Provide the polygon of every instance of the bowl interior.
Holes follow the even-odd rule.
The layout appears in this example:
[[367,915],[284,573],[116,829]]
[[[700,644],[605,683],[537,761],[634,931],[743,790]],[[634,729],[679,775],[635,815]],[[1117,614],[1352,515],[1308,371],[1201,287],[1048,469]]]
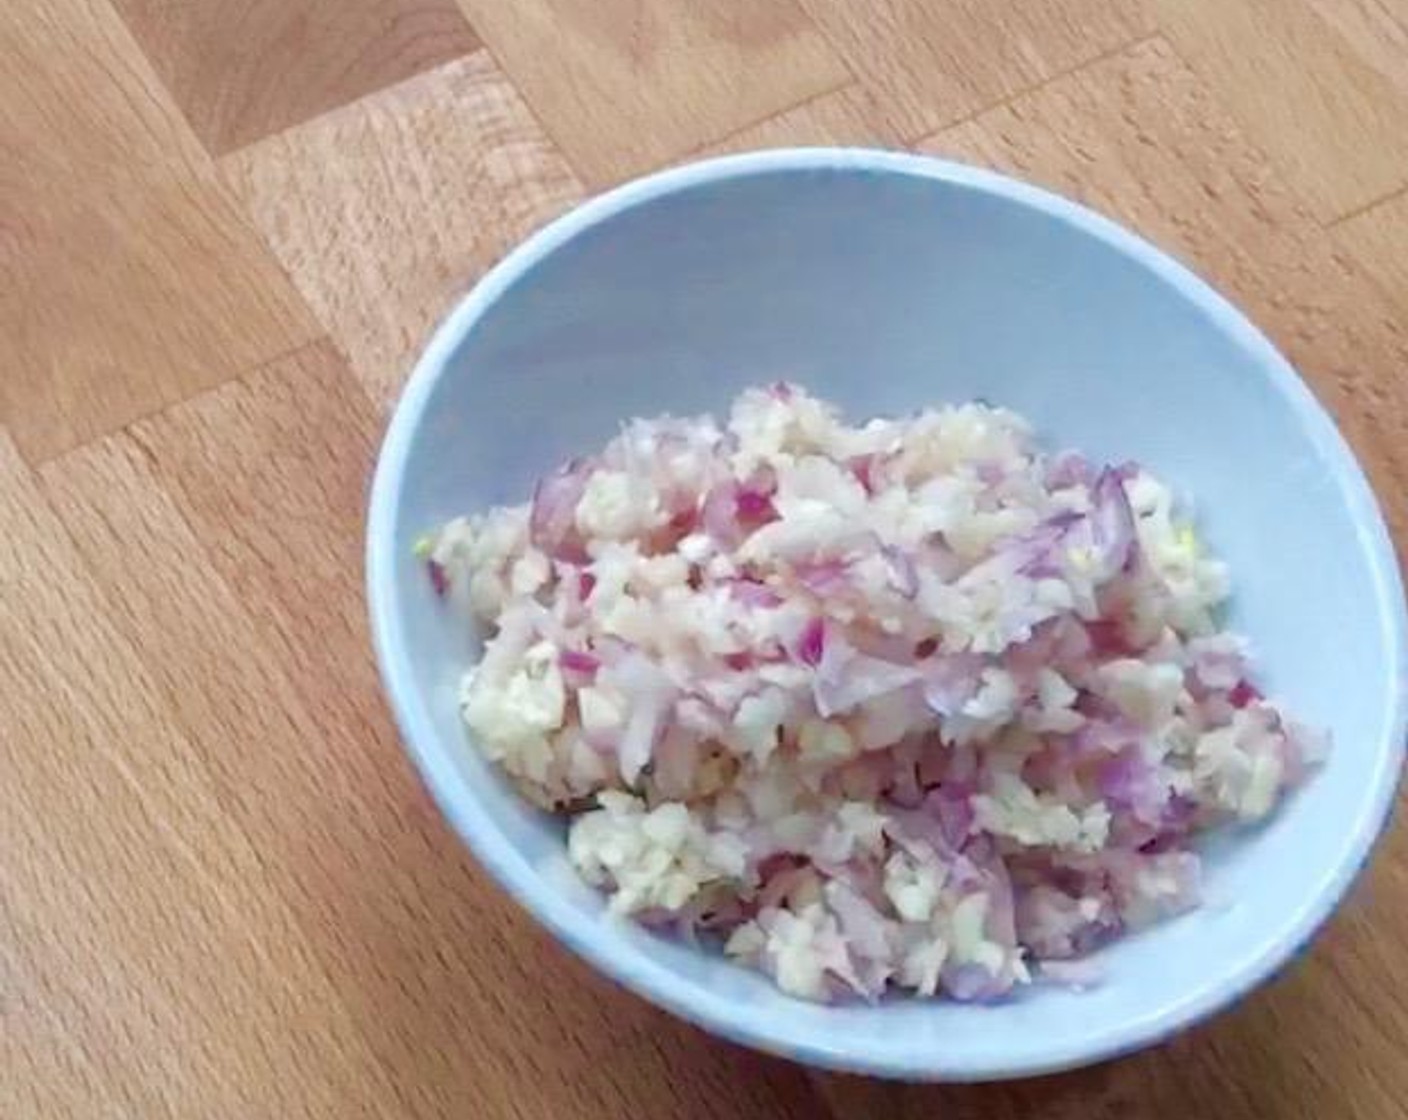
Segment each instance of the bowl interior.
[[[1305,940],[1355,872],[1381,822],[1398,767],[1403,596],[1378,512],[1353,460],[1314,401],[1263,339],[1189,274],[1115,227],[1048,195],[983,173],[905,157],[844,158],[814,153],[686,169],[608,197],[547,231],[499,269],[441,330],[394,421],[374,497],[371,590],[384,669],[406,737],[447,812],[499,878],[570,943],[629,985],[732,1036],[831,1065],[916,1076],[981,1077],[1057,1068],[1149,1041],[1210,1010],[1252,984]],[[410,552],[414,538],[452,515],[527,497],[534,478],[566,457],[603,443],[626,416],[720,411],[743,386],[793,378],[857,418],[979,396],[1024,412],[1052,446],[1072,446],[1111,460],[1140,459],[1195,501],[1207,542],[1232,565],[1235,626],[1251,637],[1268,690],[1307,720],[1331,727],[1336,747],[1322,770],[1266,826],[1209,844],[1204,908],[1105,950],[1106,982],[1084,993],[1037,987],[1000,1006],[977,1008],[932,1002],[817,1008],[781,996],[765,980],[720,959],[604,919],[598,897],[575,880],[564,859],[560,825],[524,807],[464,739],[454,700],[458,676],[477,652],[462,619],[443,610]]]

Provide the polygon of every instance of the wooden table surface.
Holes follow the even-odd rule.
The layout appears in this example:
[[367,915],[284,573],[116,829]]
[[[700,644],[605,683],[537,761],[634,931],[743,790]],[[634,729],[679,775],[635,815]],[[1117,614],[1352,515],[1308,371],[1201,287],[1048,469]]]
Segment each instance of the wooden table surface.
[[1121,218],[1192,263],[1243,305],[1297,363],[1366,462],[1399,539],[1408,531],[1408,0],[234,0],[6,0],[0,8],[0,1117],[431,1117],[862,1118],[1397,1117],[1408,1115],[1408,971],[1400,925],[1408,899],[1408,840],[1400,827],[1309,957],[1236,1010],[1154,1052],[1082,1072],[1000,1087],[906,1087],[821,1075],[717,1041],[614,989],[556,946],[462,852],[403,759],[372,669],[361,589],[361,524],[370,465],[388,407],[430,325],[511,243],[595,189],[702,152],[791,143],[876,143],[956,156],[1041,181]]

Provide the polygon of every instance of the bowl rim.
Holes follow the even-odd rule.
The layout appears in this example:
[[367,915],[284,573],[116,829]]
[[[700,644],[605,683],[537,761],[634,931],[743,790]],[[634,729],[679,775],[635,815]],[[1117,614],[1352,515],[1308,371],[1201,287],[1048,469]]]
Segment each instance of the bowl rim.
[[[755,151],[685,164],[635,179],[582,203],[523,239],[464,295],[438,326],[404,388],[384,437],[371,490],[366,547],[367,596],[377,663],[404,744],[442,812],[477,859],[512,897],[569,948],[604,974],[656,1005],[727,1039],[813,1065],[836,1070],[915,1080],[977,1081],[1049,1073],[1102,1061],[1156,1043],[1213,1015],[1270,977],[1301,951],[1326,921],[1366,862],[1391,813],[1401,770],[1408,719],[1408,634],[1399,569],[1385,521],[1357,459],[1319,402],[1278,350],[1233,304],[1176,259],[1125,227],[1060,195],[992,171],[929,156],[864,148],[800,147]],[[1082,1045],[1052,1039],[1017,1057],[998,1053],[967,1062],[946,1061],[943,1054],[869,1047],[862,1036],[846,1046],[788,1036],[748,1010],[680,978],[667,967],[630,948],[617,952],[597,935],[601,918],[584,915],[558,895],[500,834],[454,764],[452,750],[438,740],[427,703],[412,679],[395,591],[399,553],[411,545],[396,538],[405,465],[432,391],[457,348],[502,296],[559,248],[587,230],[653,200],[726,180],[797,171],[841,172],[926,178],[1006,199],[1074,227],[1149,269],[1249,353],[1298,415],[1306,434],[1333,472],[1369,563],[1380,610],[1381,639],[1389,653],[1395,689],[1384,741],[1373,743],[1372,768],[1344,855],[1316,896],[1280,921],[1272,936],[1201,993],[1131,1022],[1117,1023]]]

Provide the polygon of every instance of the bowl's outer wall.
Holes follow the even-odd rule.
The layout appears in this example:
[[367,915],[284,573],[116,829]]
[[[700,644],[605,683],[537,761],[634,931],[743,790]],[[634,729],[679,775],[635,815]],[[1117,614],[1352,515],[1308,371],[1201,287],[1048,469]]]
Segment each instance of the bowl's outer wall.
[[[394,421],[374,495],[371,588],[380,654],[403,730],[445,809],[499,878],[575,947],[638,990],[737,1038],[831,1065],[913,1076],[984,1077],[1056,1068],[1147,1042],[1218,1006],[1299,947],[1342,890],[1380,826],[1398,768],[1402,729],[1402,595],[1383,525],[1358,469],[1324,415],[1264,339],[1189,275],[1115,227],[1031,189],[947,165],[896,157],[880,169],[764,166],[640,191],[624,212],[608,202],[544,236],[538,245],[557,243],[543,260],[511,259],[471,301],[443,328]],[[1106,951],[1107,982],[1083,994],[1044,987],[993,1009],[921,1001],[820,1010],[779,995],[766,981],[699,952],[608,921],[565,864],[559,827],[525,808],[465,742],[454,699],[458,676],[476,652],[462,616],[445,611],[410,553],[414,538],[454,515],[527,497],[534,478],[564,459],[603,444],[629,415],[720,413],[740,388],[785,377],[840,405],[852,419],[979,397],[1023,412],[1051,446],[1073,446],[1108,460],[1139,459],[1196,501],[1204,541],[1232,566],[1235,626],[1251,636],[1270,692],[1307,720],[1332,728],[1336,747],[1322,770],[1263,828],[1221,840],[1210,849],[1204,909]]]

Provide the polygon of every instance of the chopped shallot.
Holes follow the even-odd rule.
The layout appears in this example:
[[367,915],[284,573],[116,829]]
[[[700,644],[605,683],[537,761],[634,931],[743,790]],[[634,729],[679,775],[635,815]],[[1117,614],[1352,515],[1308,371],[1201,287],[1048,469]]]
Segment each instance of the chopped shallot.
[[569,816],[568,854],[582,877],[609,894],[611,910],[690,941],[722,938],[725,952],[803,999],[878,998],[891,988],[963,1001],[995,1000],[1033,979],[1086,988],[1100,979],[1096,950],[1125,931],[1173,917],[1198,903],[1198,834],[1265,818],[1326,752],[1328,737],[1289,718],[1256,684],[1246,644],[1218,623],[1228,581],[1162,483],[1139,465],[1102,466],[1077,453],[1045,454],[1016,415],[980,402],[853,426],[798,386],[779,384],[740,395],[725,426],[708,419],[631,420],[599,454],[571,462],[539,482],[529,503],[455,520],[419,547],[436,594],[467,606],[486,630],[485,654],[461,687],[462,714],[474,743],[535,803]]

